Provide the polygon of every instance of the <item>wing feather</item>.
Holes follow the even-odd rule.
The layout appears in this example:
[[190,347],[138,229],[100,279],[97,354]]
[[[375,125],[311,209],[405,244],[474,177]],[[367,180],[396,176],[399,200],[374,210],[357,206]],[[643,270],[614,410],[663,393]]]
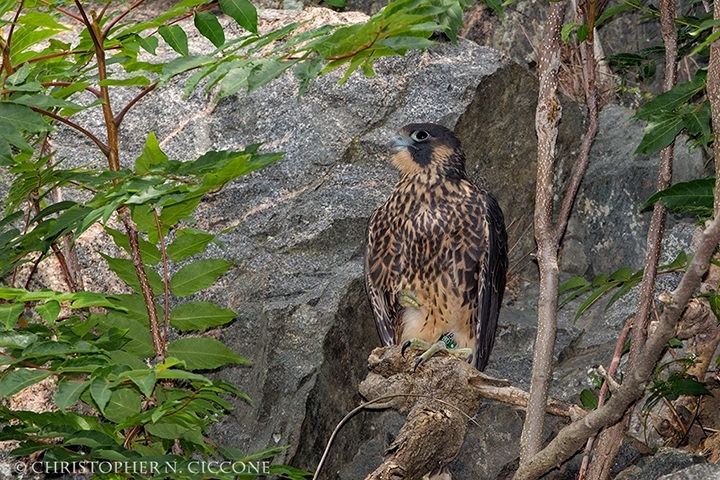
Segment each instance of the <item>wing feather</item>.
[[487,252],[483,257],[479,265],[478,286],[478,307],[475,328],[476,328],[475,353],[474,363],[477,369],[481,371],[486,367],[494,342],[498,319],[506,282],[506,271],[508,266],[507,241],[507,235],[504,224],[503,214],[495,198],[490,193],[485,193],[485,216],[487,224],[486,235]]
[[366,290],[370,301],[378,333],[384,347],[395,344],[395,327],[392,320],[396,314],[394,306],[390,299],[392,293],[383,288],[391,274],[390,265],[383,261],[384,256],[393,254],[387,249],[396,243],[390,239],[382,242],[381,235],[390,235],[389,229],[382,225],[383,221],[379,208],[370,217],[366,234],[365,277]]

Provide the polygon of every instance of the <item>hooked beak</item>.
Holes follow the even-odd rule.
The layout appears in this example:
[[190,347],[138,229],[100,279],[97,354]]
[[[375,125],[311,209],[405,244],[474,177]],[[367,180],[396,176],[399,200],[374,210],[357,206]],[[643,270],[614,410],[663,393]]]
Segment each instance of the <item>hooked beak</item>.
[[412,147],[414,143],[412,139],[407,136],[403,135],[399,135],[394,137],[387,143],[387,147],[392,153],[396,153],[408,147]]

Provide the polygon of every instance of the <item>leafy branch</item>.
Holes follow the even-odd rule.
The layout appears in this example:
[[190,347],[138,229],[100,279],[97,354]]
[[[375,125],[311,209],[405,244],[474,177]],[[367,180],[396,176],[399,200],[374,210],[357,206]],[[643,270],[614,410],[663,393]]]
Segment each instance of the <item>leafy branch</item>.
[[[609,309],[615,302],[632,288],[640,283],[643,278],[643,270],[639,270],[633,273],[631,269],[623,267],[610,274],[599,274],[591,282],[583,277],[574,277],[568,280],[559,287],[559,294],[567,293],[560,303],[558,309],[562,307],[579,296],[591,292],[578,309],[573,321],[575,321],[591,306],[604,295],[613,289],[617,289],[605,306],[605,310]],[[658,267],[658,275],[666,274],[680,271],[684,271],[692,258],[687,256],[682,250],[672,262]]]

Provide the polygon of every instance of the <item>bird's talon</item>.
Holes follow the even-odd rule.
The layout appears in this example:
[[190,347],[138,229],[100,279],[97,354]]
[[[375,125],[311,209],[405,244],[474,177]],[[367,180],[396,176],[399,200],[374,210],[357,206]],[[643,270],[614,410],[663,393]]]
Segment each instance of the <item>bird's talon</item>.
[[404,359],[405,355],[405,351],[410,347],[412,342],[410,341],[406,341],[403,345],[401,351],[401,355]]

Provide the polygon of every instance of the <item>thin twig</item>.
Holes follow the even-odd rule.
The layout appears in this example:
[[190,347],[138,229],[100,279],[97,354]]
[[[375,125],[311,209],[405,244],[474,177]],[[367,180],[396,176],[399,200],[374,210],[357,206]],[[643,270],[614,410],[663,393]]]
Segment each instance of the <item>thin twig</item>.
[[145,88],[144,88],[142,92],[135,97],[116,115],[113,121],[116,127],[119,127],[126,113],[141,99],[156,88],[159,82],[155,82]]
[[[604,405],[607,392],[609,388],[608,379],[614,375],[618,369],[626,341],[635,318],[630,317],[627,321],[616,342],[615,348],[611,362],[607,372],[607,376],[603,383],[598,398],[598,408]],[[583,458],[578,476],[578,480],[584,480],[596,435],[594,435],[588,438],[585,449]]]
[[86,129],[64,117],[49,111],[33,106],[29,106],[29,108],[36,112],[54,119],[62,123],[63,123],[85,135],[96,144],[103,154],[107,156],[109,153],[109,147],[98,138]]
[[332,433],[321,458],[314,473],[312,480],[317,480],[320,471],[326,459],[333,441],[342,426],[351,418],[359,412],[373,404],[383,401],[399,397],[411,397],[428,398],[448,406],[457,410],[462,415],[479,427],[478,422],[464,412],[457,406],[438,398],[421,394],[393,394],[379,397],[364,403],[363,403],[345,415],[336,426]]
[[589,164],[591,146],[596,136],[599,122],[599,111],[595,72],[596,68],[593,43],[589,42],[589,38],[581,46],[585,54],[584,68],[586,83],[586,104],[588,108],[589,122],[588,128],[582,142],[579,157],[570,181],[565,193],[555,232],[556,240],[559,245],[565,232],[580,185]]
[[79,22],[83,23],[83,19],[79,16],[57,5],[57,2],[51,3],[47,0],[40,0],[40,2],[52,8],[57,11],[62,13],[74,19]]
[[107,38],[110,31],[116,24],[140,5],[145,1],[143,0],[137,0],[136,2],[129,6],[126,10],[110,21],[108,23],[102,32],[103,38]]

